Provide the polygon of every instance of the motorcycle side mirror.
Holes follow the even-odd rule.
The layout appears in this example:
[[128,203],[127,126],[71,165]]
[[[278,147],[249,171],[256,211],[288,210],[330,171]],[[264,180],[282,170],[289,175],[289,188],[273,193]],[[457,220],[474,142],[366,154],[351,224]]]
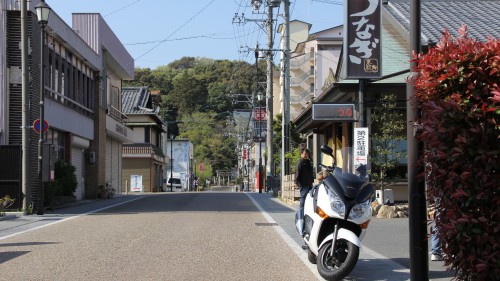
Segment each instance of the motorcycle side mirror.
[[326,145],[322,145],[320,150],[325,154],[331,156],[332,158],[334,157],[333,154],[333,149]]

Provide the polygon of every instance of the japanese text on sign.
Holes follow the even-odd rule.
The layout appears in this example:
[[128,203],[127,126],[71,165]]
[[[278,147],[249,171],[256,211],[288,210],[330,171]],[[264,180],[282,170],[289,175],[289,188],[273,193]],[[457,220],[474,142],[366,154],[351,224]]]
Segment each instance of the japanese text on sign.
[[346,32],[347,36],[346,45],[348,62],[347,67],[347,76],[353,78],[364,78],[377,77],[381,75],[380,63],[381,56],[380,39],[381,33],[380,0],[346,0],[347,14]]
[[355,166],[364,165],[366,165],[368,162],[369,143],[368,128],[355,128],[354,131],[354,153]]

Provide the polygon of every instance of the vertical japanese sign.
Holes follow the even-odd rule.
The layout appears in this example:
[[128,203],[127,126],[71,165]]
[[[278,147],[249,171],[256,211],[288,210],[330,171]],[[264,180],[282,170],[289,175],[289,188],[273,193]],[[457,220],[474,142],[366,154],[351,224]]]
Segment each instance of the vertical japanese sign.
[[344,60],[346,64],[346,78],[380,78],[382,75],[381,28],[382,30],[381,17],[381,0],[345,0],[345,15],[344,32],[345,36],[344,45]]
[[366,174],[367,170],[366,166],[368,162],[369,145],[369,141],[368,128],[354,128],[354,165],[356,170],[361,174]]

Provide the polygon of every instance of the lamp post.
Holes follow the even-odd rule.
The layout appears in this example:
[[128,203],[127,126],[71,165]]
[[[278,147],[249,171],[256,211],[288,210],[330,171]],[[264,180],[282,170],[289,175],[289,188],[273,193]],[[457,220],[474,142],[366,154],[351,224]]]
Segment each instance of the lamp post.
[[171,122],[166,122],[167,126],[167,138],[168,140],[170,136],[170,180],[169,178],[170,184],[170,190],[172,193],[173,189],[173,147],[173,138],[174,140],[173,134],[170,134],[169,136],[170,126],[171,124],[175,124],[182,123],[181,121],[173,121]]
[[40,111],[39,116],[40,128],[39,132],[38,153],[38,169],[39,185],[38,194],[37,215],[44,215],[44,189],[42,173],[42,166],[43,162],[42,155],[44,136],[44,122],[45,124],[44,115],[44,55],[45,51],[44,44],[44,29],[47,24],[51,8],[42,0],[35,8],[37,16],[38,22],[41,28],[40,35],[40,78],[39,109]]
[[170,191],[173,192],[173,134],[171,134],[170,137]]
[[[259,109],[258,120],[256,115],[256,118],[259,124],[258,130],[259,146],[259,152],[258,173],[258,187],[259,193],[262,193],[262,177],[261,175],[262,171],[261,166],[262,168],[261,145],[261,120],[262,116],[260,106],[260,102],[262,98],[262,94],[261,92],[257,92],[257,97],[259,102]],[[258,64],[259,52],[260,52],[258,44],[257,43],[255,50],[255,55],[256,75],[257,73],[256,81],[257,86],[256,91],[258,91],[259,86],[257,85],[259,84],[258,80]]]
[[259,116],[258,120],[259,124],[259,136],[258,134],[259,140],[259,165],[258,169],[259,173],[259,193],[262,193],[262,179],[263,181],[262,172],[262,124],[262,110],[260,107],[260,103],[264,95],[260,92],[258,92],[257,97],[258,97],[259,105],[259,112],[258,116]]

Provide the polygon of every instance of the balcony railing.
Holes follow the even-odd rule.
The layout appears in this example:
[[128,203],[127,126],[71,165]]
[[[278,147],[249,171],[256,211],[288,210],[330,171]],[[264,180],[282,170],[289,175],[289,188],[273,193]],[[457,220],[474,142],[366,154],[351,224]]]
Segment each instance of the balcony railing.
[[293,87],[297,87],[305,81],[314,76],[310,73],[304,72],[306,73],[304,73],[298,77],[292,77],[290,80],[290,85]]
[[115,107],[111,105],[108,104],[108,114],[112,117],[113,117],[118,120],[121,120],[123,115],[121,111]]
[[305,54],[299,58],[299,57],[296,59],[292,58],[290,61],[290,68],[293,69],[301,68],[304,64],[308,62],[313,58],[314,58],[314,53],[312,52],[310,52]]
[[312,93],[307,91],[305,91],[298,95],[294,95],[290,97],[290,103],[295,104],[299,103],[305,99],[309,96],[312,96]]
[[45,97],[48,97],[58,102],[59,103],[64,105],[86,116],[92,117],[94,113],[92,109],[85,106],[72,99],[57,92],[47,87],[45,87],[44,92]]

